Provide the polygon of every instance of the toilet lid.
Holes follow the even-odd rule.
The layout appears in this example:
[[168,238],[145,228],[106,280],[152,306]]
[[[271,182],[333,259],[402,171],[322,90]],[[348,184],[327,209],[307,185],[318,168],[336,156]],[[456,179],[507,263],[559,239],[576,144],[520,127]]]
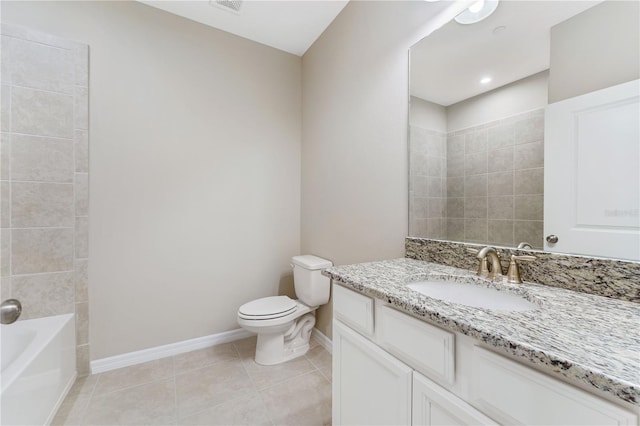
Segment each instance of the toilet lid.
[[239,315],[244,318],[251,319],[270,319],[284,316],[291,313],[296,310],[296,305],[295,301],[286,296],[273,296],[259,299],[249,302],[241,306],[238,310]]

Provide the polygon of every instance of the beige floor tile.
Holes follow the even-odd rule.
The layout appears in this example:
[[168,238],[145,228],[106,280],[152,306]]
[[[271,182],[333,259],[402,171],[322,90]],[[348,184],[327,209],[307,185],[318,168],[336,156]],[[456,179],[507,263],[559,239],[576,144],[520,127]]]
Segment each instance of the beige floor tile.
[[255,356],[255,351],[257,339],[256,335],[248,338],[240,340],[233,342],[233,344],[241,357],[250,356],[248,355]]
[[179,420],[179,425],[266,425],[272,425],[265,407],[261,399],[257,394],[253,394],[220,404],[211,408]]
[[321,346],[317,346],[312,348],[307,352],[306,356],[311,362],[315,366],[319,369],[323,369],[330,368],[332,364],[332,357],[330,353],[325,349]]
[[216,363],[201,369],[177,375],[176,380],[176,388],[179,417],[185,417],[211,407],[255,392],[255,388],[242,364],[239,360]]
[[64,400],[52,422],[52,426],[63,425],[83,425],[82,420],[91,397],[91,395],[87,393],[82,394],[78,393],[74,394],[69,394]]
[[89,425],[146,425],[157,424],[162,425],[175,424],[176,420],[175,387],[175,383],[173,379],[155,382],[118,391],[94,398],[90,402],[84,420],[84,424]]
[[107,393],[164,379],[172,377],[174,374],[172,357],[161,359],[106,372],[98,375],[95,391],[95,395],[103,395]]
[[331,385],[320,372],[316,371],[306,375],[291,379],[262,391],[260,393],[269,413],[271,420],[278,425],[323,425],[331,423]]
[[281,364],[266,366],[257,364],[254,360],[253,355],[249,357],[243,357],[242,360],[248,373],[257,389],[264,389],[294,377],[299,376],[313,371],[317,368],[304,356],[299,357]]
[[192,370],[198,369],[219,362],[232,360],[238,358],[238,353],[232,343],[227,343],[182,354],[174,356],[174,366],[176,374],[178,374]]

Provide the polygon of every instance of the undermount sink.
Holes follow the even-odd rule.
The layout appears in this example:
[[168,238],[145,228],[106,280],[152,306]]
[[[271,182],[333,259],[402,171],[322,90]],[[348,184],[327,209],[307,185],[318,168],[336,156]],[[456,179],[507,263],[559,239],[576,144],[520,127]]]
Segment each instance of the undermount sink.
[[537,306],[520,296],[507,292],[472,284],[450,282],[434,281],[419,281],[407,285],[407,287],[413,290],[432,298],[473,307],[505,311],[525,311],[537,309]]

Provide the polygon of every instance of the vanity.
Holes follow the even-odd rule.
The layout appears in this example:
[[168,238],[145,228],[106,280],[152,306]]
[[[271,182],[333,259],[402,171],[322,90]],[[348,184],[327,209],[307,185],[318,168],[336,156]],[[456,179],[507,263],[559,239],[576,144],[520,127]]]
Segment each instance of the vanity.
[[[560,424],[637,425],[639,420],[640,388],[640,304],[533,283],[513,284],[479,277],[469,270],[408,258],[335,267],[324,272],[333,282],[333,424],[433,425],[438,424]],[[497,309],[470,306],[484,303],[481,298],[461,303],[443,300],[452,295],[428,296],[407,286],[412,283],[425,281],[470,285],[509,295],[528,303],[529,307],[508,306]]]

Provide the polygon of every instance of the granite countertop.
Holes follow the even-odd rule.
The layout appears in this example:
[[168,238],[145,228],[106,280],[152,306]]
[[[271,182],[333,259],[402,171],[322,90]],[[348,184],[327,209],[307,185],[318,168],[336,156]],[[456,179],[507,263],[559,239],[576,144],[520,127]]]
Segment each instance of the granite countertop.
[[[470,271],[427,262],[404,258],[391,260],[333,267],[324,271],[324,275],[341,282],[346,287],[389,303],[393,306],[416,317],[428,320],[444,328],[470,336],[501,351],[535,364],[553,375],[558,374],[575,383],[588,385],[640,407],[640,304],[531,283],[513,284],[492,281],[478,277]],[[428,297],[406,287],[407,283],[423,280],[429,277],[454,282],[468,282],[518,294],[538,305],[539,309],[517,312],[498,311],[450,303]]]

